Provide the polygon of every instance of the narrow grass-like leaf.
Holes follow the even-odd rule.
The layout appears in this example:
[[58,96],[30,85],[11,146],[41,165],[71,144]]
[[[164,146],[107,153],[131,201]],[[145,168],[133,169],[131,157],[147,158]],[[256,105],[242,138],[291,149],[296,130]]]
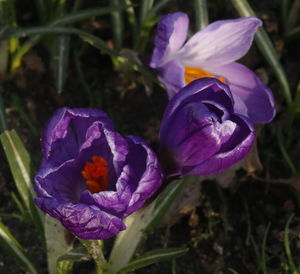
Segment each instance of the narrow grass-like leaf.
[[139,29],[138,36],[135,42],[134,49],[139,52],[143,52],[148,42],[149,36],[153,27],[156,24],[158,16],[157,15],[158,11],[166,5],[170,0],[161,0],[152,8],[148,10],[148,11],[143,17],[143,21],[140,20],[140,25]]
[[0,96],[0,133],[1,133],[6,130],[8,129],[7,126],[5,116],[5,109],[3,99],[1,94]]
[[[108,14],[112,12],[128,8],[125,6],[119,5],[121,6],[115,7],[100,8],[94,9],[89,9],[76,12],[69,14],[55,20],[50,23],[50,26],[59,26],[63,25],[70,24],[86,19],[88,19],[94,16],[98,16]],[[39,42],[42,37],[43,34],[48,34],[46,33],[41,32],[39,36],[33,37],[28,40],[20,47],[18,47],[16,52],[13,57],[11,68],[11,71],[14,71],[20,64],[22,57],[34,46]],[[61,79],[62,80],[63,76]]]
[[170,0],[162,0],[158,1],[158,3],[154,5],[154,6],[147,14],[145,21],[149,21],[147,20],[154,18],[158,13]]
[[51,26],[60,26],[68,24],[70,24],[96,16],[105,15],[105,14],[109,14],[116,11],[124,10],[129,7],[126,5],[121,5],[117,6],[113,6],[102,8],[89,9],[83,10],[69,14],[65,15],[62,17],[55,20],[50,23]]
[[195,15],[196,23],[195,21],[196,31],[203,29],[206,26],[208,25],[209,21],[208,15],[207,0],[194,0]]
[[103,40],[96,36],[84,31],[75,28],[61,27],[45,26],[47,27],[37,27],[25,29],[10,29],[5,31],[0,35],[0,39],[6,39],[12,36],[21,37],[26,37],[32,35],[46,34],[53,33],[66,34],[70,34],[77,35],[82,38],[82,40],[88,43],[92,46],[108,54],[113,57],[117,57],[119,62],[124,62],[134,70],[142,74],[147,78],[154,82],[160,84],[151,71],[141,64],[132,61],[126,58],[121,56],[114,50],[109,48]]
[[261,253],[261,262],[262,272],[265,274],[267,274],[267,266],[266,249],[267,239],[269,232],[271,224],[270,222],[269,222],[267,227],[264,233],[262,242]]
[[117,274],[123,274],[142,268],[155,263],[161,262],[161,261],[174,259],[185,254],[188,250],[187,248],[166,248],[162,249],[158,249],[153,251],[148,252],[139,258],[132,261],[125,267],[118,271]]
[[[122,11],[119,9],[111,13],[113,30],[113,35],[115,48],[118,50],[120,49],[122,45],[123,35],[123,26]],[[118,0],[111,0],[110,2],[112,7],[119,7],[120,5],[120,1]]]
[[15,193],[12,192],[11,197],[12,195],[12,198],[16,204],[20,212],[22,217],[23,217],[23,221],[28,222],[28,220],[30,217],[28,213],[24,207],[22,203]]
[[286,150],[281,131],[278,130],[277,133],[277,140],[279,147],[280,150],[283,157],[283,158],[293,174],[297,174],[297,171],[295,166],[290,158],[290,157],[287,151]]
[[66,78],[68,64],[70,52],[70,39],[71,39],[70,35],[63,34],[59,34],[56,38],[55,44],[56,42],[55,48],[54,46],[55,51],[53,55],[53,69],[56,81],[56,84],[57,92],[60,93],[62,92],[63,88]]
[[[262,27],[257,30],[255,39],[258,46],[261,52],[273,70],[276,75],[280,85],[282,93],[285,99],[288,106],[290,106],[292,102],[292,99],[289,85],[284,71],[278,59],[278,57],[270,39],[265,31]],[[248,0],[230,0],[238,12],[242,16],[256,16],[253,10],[247,1]]]
[[289,11],[289,12],[286,23],[286,28],[289,29],[293,29],[299,21],[300,7],[300,0],[294,0],[292,5]]
[[22,57],[32,48],[39,42],[42,37],[39,35],[31,37],[27,40],[19,47],[16,50],[12,57],[11,66],[10,71],[13,71],[20,66]]
[[285,30],[286,28],[286,24],[288,13],[290,2],[290,0],[281,0],[281,21],[284,26]]
[[82,246],[80,247],[74,248],[64,255],[58,258],[58,262],[63,261],[76,261],[89,260],[91,259],[89,254],[86,248]]
[[185,179],[176,181],[167,186],[161,194],[153,202],[131,215],[126,218],[125,222],[127,229],[118,234],[111,253],[109,261],[109,270],[112,274],[117,272],[128,264],[134,255],[137,248],[141,241],[145,238],[145,234],[150,232],[158,226],[178,195],[189,182],[193,180],[192,177],[186,177]]
[[7,40],[0,42],[0,57],[1,55],[0,62],[0,73],[2,74],[6,72],[8,66],[9,50],[9,41]]
[[58,220],[46,214],[45,219],[45,236],[47,248],[47,252],[48,270],[49,274],[56,274],[60,267],[63,267],[63,265],[59,265],[58,262],[59,258],[71,250],[73,246],[73,238],[70,232],[67,231]]
[[143,0],[142,2],[141,0],[140,8],[139,17],[140,25],[142,26],[144,24],[145,18],[146,18],[148,13],[152,8],[154,1],[155,0]]
[[124,1],[128,7],[127,9],[126,7],[126,11],[129,23],[131,27],[132,37],[133,41],[133,45],[135,45],[137,37],[138,26],[137,23],[135,12],[131,0],[124,0]]
[[297,274],[300,272],[300,269],[297,269],[297,268],[292,257],[292,254],[290,246],[289,237],[289,227],[291,222],[294,217],[294,213],[293,215],[292,213],[288,220],[285,226],[284,235],[284,247],[288,263],[289,267],[290,273]]
[[165,189],[158,197],[156,202],[155,203],[155,207],[152,213],[151,219],[149,220],[147,225],[144,230],[144,231],[149,233],[150,232],[157,228],[167,212],[173,203],[181,192],[185,188],[187,184],[194,180],[194,177],[186,177],[183,179],[175,181],[168,185]]
[[288,32],[287,31],[286,38],[290,39],[300,35],[300,26],[298,27],[297,27]]
[[21,246],[18,242],[10,232],[8,228],[1,222],[0,223],[0,245],[11,254],[14,258],[15,259],[22,263],[30,273],[34,274],[38,274],[39,273],[34,265],[31,261],[27,256],[25,252]]
[[17,134],[14,130],[10,131],[5,131],[0,135],[0,139],[6,155],[14,180],[20,196],[29,212],[33,222],[36,226],[40,234],[43,235],[43,226],[42,217],[36,207],[33,200],[35,194],[31,180],[31,161],[28,153],[21,140]]

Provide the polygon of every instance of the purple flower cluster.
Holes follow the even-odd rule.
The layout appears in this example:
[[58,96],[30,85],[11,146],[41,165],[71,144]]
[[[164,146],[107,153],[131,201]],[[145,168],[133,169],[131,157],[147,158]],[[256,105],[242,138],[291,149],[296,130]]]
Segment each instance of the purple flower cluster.
[[[234,61],[244,55],[251,45],[255,31],[261,24],[260,20],[254,17],[220,21],[211,24],[194,35],[186,42],[188,27],[188,16],[183,13],[175,13],[164,16],[158,24],[155,45],[150,65],[157,73],[167,90],[170,100],[162,119],[160,131],[161,163],[166,177],[189,175],[206,175],[222,172],[241,159],[247,154],[255,138],[254,124],[270,122],[275,114],[274,102],[271,92],[252,71]],[[120,231],[126,228],[123,221],[125,217],[142,207],[147,200],[160,188],[163,178],[161,169],[157,156],[142,139],[134,136],[123,137],[115,130],[111,121],[104,112],[93,108],[81,109],[62,108],[56,111],[44,129],[41,140],[43,157],[40,168],[35,178],[35,189],[38,195],[36,202],[37,206],[50,215],[60,220],[66,228],[80,238],[87,239],[104,239],[114,236]]]

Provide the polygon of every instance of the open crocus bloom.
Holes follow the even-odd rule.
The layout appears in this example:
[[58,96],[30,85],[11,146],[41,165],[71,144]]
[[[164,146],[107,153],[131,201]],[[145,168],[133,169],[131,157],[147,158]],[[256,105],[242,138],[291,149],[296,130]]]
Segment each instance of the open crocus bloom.
[[161,123],[160,132],[161,151],[164,165],[164,169],[168,177],[186,175],[207,175],[222,172],[243,158],[249,150],[255,138],[255,133],[252,122],[241,113],[235,112],[234,107],[234,99],[228,86],[215,78],[201,78],[190,83],[173,96],[166,109]]
[[151,59],[150,66],[155,69],[159,78],[164,84],[167,90],[170,99],[183,87],[190,82],[196,79],[206,77],[216,77],[222,82],[228,84],[231,90],[234,101],[234,110],[249,118],[254,123],[265,123],[271,121],[275,114],[274,103],[272,95],[270,91],[253,72],[244,66],[234,61],[242,57],[250,49],[256,29],[261,25],[261,21],[255,17],[247,17],[238,19],[217,21],[209,25],[205,28],[195,34],[185,43],[187,36],[189,20],[186,14],[179,12],[163,16],[158,25],[155,42],[155,48]]
[[42,145],[43,159],[39,170],[35,178],[35,189],[39,197],[35,201],[38,207],[50,215],[60,220],[66,228],[80,238],[87,239],[104,239],[114,236],[121,230],[125,230],[124,218],[141,207],[148,198],[152,196],[162,183],[161,169],[156,156],[144,141],[134,136],[123,137],[114,130],[112,123],[105,113],[99,110],[90,108],[80,109],[63,108],[56,111],[46,126],[42,135]]

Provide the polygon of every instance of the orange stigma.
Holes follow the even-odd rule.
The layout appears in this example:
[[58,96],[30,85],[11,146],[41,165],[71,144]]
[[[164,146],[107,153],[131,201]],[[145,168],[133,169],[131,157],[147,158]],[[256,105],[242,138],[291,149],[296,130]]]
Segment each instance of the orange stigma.
[[96,193],[107,190],[109,185],[109,175],[108,177],[109,170],[107,165],[107,161],[102,157],[98,156],[93,156],[92,158],[93,162],[86,162],[85,166],[81,173],[83,177],[86,181],[86,185],[88,190],[93,193]]
[[186,85],[187,84],[197,79],[207,77],[212,78],[216,78],[222,82],[225,83],[225,78],[221,77],[216,77],[212,74],[204,70],[204,69],[192,67],[185,67],[184,77],[185,81]]

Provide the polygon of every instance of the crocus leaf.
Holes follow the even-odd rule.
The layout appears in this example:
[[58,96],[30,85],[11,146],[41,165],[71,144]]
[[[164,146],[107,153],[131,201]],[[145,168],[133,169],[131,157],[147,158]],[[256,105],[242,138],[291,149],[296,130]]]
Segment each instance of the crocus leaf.
[[0,245],[11,254],[14,258],[22,263],[30,273],[37,274],[39,273],[34,265],[31,261],[27,256],[23,248],[10,232],[8,228],[0,221]]
[[[120,9],[116,10],[111,13],[113,29],[114,43],[114,45],[116,49],[120,49],[122,45],[123,35],[123,26],[122,13]],[[114,7],[119,7],[120,5],[120,1],[118,0],[111,0],[111,6]]]
[[176,258],[185,254],[188,250],[187,248],[165,248],[163,249],[159,249],[152,251],[148,252],[142,256],[132,261],[125,267],[118,271],[117,274],[124,274],[144,267],[161,261],[168,260]]
[[70,49],[70,36],[65,34],[61,34],[56,37],[56,38],[53,57],[53,70],[55,75],[57,92],[60,93],[62,92],[64,84],[66,77],[67,68],[68,64]]
[[176,198],[188,183],[193,180],[192,177],[185,177],[184,179],[175,181],[168,185],[157,198],[153,202],[126,218],[125,222],[127,229],[119,233],[114,244],[109,261],[109,270],[113,273],[117,272],[128,264],[134,255],[139,244],[145,237],[145,232],[151,232],[158,226]]
[[127,9],[130,6],[124,5],[120,5],[116,6],[113,6],[101,8],[89,9],[79,11],[62,16],[62,17],[55,20],[50,23],[51,26],[60,26],[68,24],[70,24],[83,20],[88,19],[94,16],[98,16],[108,14],[113,12]]
[[54,218],[50,217],[49,215],[45,215],[45,235],[47,248],[48,270],[50,274],[55,274],[59,270],[62,265],[58,264],[59,258],[65,254],[72,249],[73,244],[74,236],[63,227],[59,221]]
[[1,57],[0,62],[0,73],[2,74],[6,72],[8,63],[9,53],[9,41],[7,40],[0,42],[0,53]]
[[29,155],[23,143],[16,132],[13,130],[9,131],[5,131],[0,135],[0,139],[6,155],[13,177],[20,196],[29,212],[33,222],[36,226],[41,235],[43,235],[43,226],[42,215],[37,209],[35,205],[33,200],[36,195],[33,188],[31,177],[31,160]]
[[75,248],[71,250],[64,255],[58,258],[58,262],[63,261],[76,261],[89,260],[91,259],[89,254],[86,248],[82,246]]
[[208,25],[209,21],[208,15],[207,0],[194,0],[195,15],[196,23],[195,21],[196,31],[197,31],[202,29]]
[[0,94],[0,133],[4,132],[3,131],[7,130],[7,126],[5,116],[5,109],[3,99],[3,98]]
[[[278,57],[274,48],[271,41],[266,32],[263,28],[259,28],[256,33],[255,42],[256,40],[257,45],[265,58],[273,70],[276,75],[281,87],[282,93],[286,101],[287,105],[291,105],[292,101],[290,89],[285,73],[278,59]],[[248,0],[230,0],[238,12],[242,16],[256,16],[253,10],[247,1]]]

